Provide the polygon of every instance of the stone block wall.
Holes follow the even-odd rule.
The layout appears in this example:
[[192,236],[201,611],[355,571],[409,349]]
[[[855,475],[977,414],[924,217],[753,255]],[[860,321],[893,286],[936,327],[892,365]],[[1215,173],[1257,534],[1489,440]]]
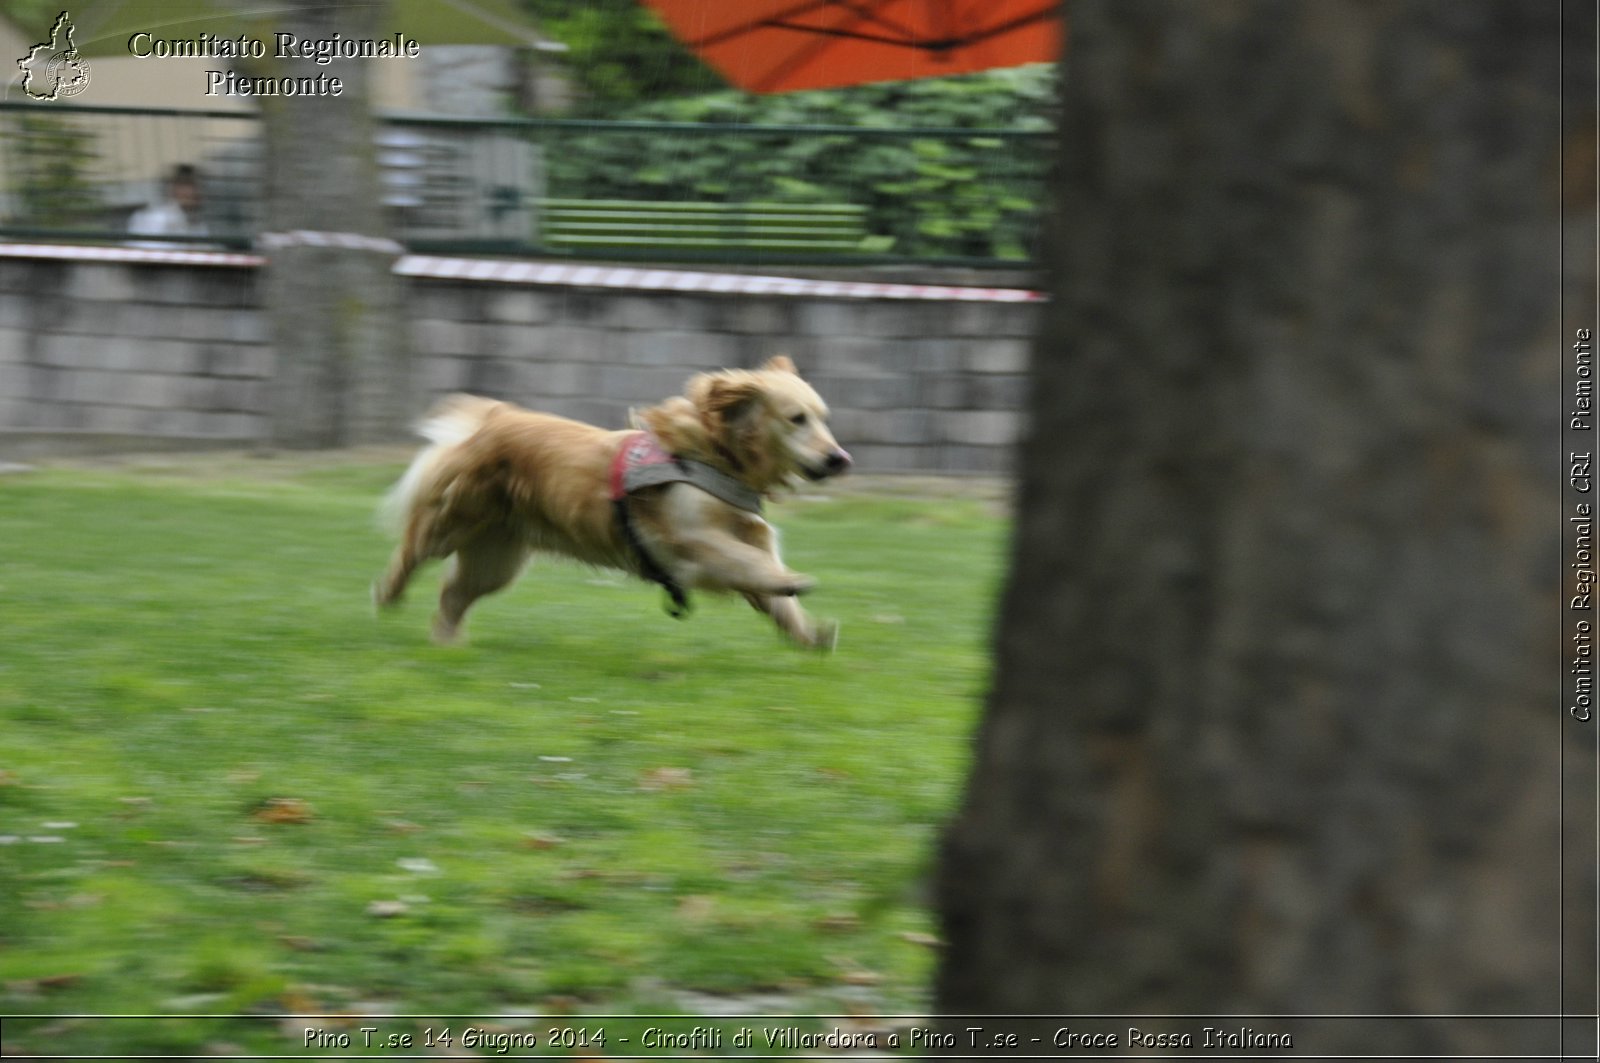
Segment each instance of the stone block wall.
[[93,441],[180,440],[246,442],[265,435],[266,387],[274,365],[257,302],[252,270],[0,259],[0,435],[28,436],[46,450],[52,438],[64,446]]
[[[754,367],[776,353],[788,353],[833,408],[836,433],[864,470],[1004,474],[1021,427],[1028,351],[1037,304],[652,292],[412,278],[413,368],[424,397],[468,390],[608,426],[624,426],[627,410],[678,393],[691,373],[725,367]],[[105,447],[249,443],[267,435],[268,388],[274,366],[254,268],[0,259],[0,451],[102,443]]]

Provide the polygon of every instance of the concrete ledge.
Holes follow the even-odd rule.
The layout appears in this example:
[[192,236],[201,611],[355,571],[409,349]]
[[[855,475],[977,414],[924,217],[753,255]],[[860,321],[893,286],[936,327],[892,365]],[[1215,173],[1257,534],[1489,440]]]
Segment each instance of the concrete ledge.
[[133,435],[107,432],[0,428],[0,460],[11,462],[49,458],[90,457],[124,454],[209,451],[224,449],[251,449],[259,445],[251,439],[227,439],[204,435],[172,436]]

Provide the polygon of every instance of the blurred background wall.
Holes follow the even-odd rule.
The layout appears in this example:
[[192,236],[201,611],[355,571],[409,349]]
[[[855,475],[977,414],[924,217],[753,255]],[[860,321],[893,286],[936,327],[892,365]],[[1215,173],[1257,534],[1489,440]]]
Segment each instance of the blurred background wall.
[[[464,389],[611,426],[624,426],[628,407],[660,401],[698,370],[757,364],[776,352],[789,352],[834,408],[838,433],[864,468],[882,471],[1004,473],[1021,426],[1028,341],[1038,303],[849,298],[799,295],[657,294],[635,291],[411,278],[408,302],[419,397]],[[153,265],[14,258],[0,261],[0,456],[202,444],[235,445],[262,442],[268,433],[268,388],[276,365],[255,267]]]

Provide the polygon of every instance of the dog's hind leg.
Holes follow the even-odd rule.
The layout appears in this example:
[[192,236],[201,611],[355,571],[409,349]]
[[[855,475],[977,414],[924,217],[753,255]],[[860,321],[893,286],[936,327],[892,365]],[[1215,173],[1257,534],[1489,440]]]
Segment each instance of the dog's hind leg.
[[384,574],[372,584],[372,596],[374,605],[380,608],[390,608],[398,603],[417,565],[417,560],[408,554],[403,547],[397,547]]
[[446,556],[450,551],[439,549],[438,522],[433,518],[431,510],[417,510],[408,517],[406,525],[385,572],[374,584],[372,590],[374,604],[382,609],[398,603],[416,569],[425,561],[433,557]]
[[510,584],[520,572],[529,554],[528,548],[522,541],[505,529],[491,528],[480,532],[457,549],[452,568],[441,590],[439,608],[433,620],[433,637],[436,642],[447,643],[457,640],[464,615],[476,600]]
[[380,608],[389,608],[398,603],[411,577],[424,558],[415,550],[409,540],[403,540],[395,549],[385,573],[374,582],[372,589],[373,603]]

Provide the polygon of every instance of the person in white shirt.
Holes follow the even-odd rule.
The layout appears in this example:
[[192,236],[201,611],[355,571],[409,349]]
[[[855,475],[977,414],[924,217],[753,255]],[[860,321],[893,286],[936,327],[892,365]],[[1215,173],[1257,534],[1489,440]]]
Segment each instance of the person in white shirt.
[[[192,164],[178,164],[173,170],[166,183],[165,198],[136,211],[129,219],[127,231],[136,235],[159,236],[205,236],[209,234],[200,214],[202,198],[199,172]],[[182,244],[166,241],[133,241],[134,247],[171,248]]]

